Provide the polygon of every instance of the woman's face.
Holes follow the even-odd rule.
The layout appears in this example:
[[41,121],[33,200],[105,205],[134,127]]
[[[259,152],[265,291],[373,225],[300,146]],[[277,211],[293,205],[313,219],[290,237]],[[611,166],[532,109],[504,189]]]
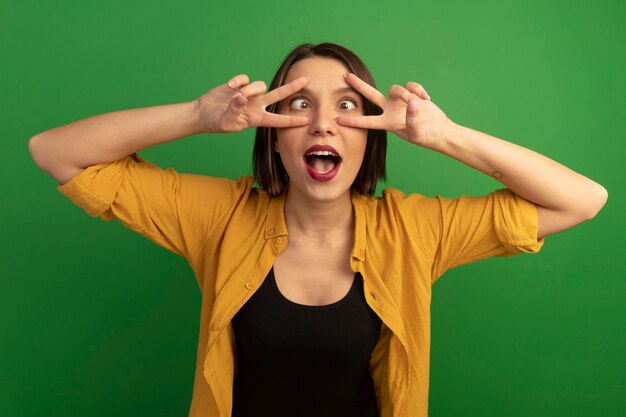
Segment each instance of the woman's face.
[[308,116],[310,124],[300,127],[277,129],[277,138],[276,149],[289,176],[289,191],[300,194],[307,199],[318,201],[333,201],[349,192],[363,161],[367,140],[367,130],[338,125],[336,121],[340,115],[363,115],[364,111],[361,96],[345,81],[344,76],[350,70],[341,62],[332,58],[320,57],[302,59],[291,66],[285,84],[302,76],[308,76],[310,81],[303,89],[279,103],[278,112],[282,114]]

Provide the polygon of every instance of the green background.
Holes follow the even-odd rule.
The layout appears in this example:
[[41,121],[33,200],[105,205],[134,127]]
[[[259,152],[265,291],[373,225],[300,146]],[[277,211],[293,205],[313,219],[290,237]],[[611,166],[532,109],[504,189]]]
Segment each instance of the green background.
[[[116,223],[91,218],[56,191],[56,182],[34,166],[26,143],[36,133],[92,115],[124,109],[189,101],[240,72],[268,82],[285,54],[298,43],[331,41],[349,46],[366,61],[383,92],[393,83],[422,82],[435,103],[455,122],[535,150],[603,184],[611,194],[605,208],[591,221],[549,238],[539,254],[487,260],[449,271],[433,288],[430,411],[431,417],[484,416],[621,416],[626,408],[624,219],[625,81],[626,5],[621,1],[403,1],[374,3],[338,1],[297,2],[123,1],[53,1],[14,0],[0,2],[0,69],[2,125],[0,311],[0,416],[185,416],[190,404],[199,324],[200,292],[187,262]],[[432,196],[481,195],[501,187],[496,181],[456,161],[390,136],[388,183],[379,185]],[[200,135],[142,151],[140,155],[152,162],[181,171],[236,178],[250,173],[253,131],[230,135]]]

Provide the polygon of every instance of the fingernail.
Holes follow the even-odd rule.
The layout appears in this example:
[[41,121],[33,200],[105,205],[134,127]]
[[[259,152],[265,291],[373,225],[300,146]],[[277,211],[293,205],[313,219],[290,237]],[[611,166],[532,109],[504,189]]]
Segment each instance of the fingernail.
[[233,97],[233,101],[234,100],[236,105],[243,105],[245,101],[245,100],[241,92],[237,92]]
[[425,94],[427,99],[430,100],[431,99],[429,95],[425,90],[424,92]]
[[234,84],[233,80],[229,80],[227,84],[229,88],[231,88],[235,85]]

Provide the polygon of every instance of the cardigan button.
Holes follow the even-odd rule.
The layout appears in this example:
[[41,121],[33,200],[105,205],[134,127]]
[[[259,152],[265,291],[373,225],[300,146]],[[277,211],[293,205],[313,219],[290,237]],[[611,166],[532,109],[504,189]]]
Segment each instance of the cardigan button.
[[276,241],[278,244],[282,244],[284,242],[284,238],[281,236],[282,237],[278,237],[276,240]]
[[245,286],[248,290],[252,288],[252,284],[249,282],[248,281],[245,285]]

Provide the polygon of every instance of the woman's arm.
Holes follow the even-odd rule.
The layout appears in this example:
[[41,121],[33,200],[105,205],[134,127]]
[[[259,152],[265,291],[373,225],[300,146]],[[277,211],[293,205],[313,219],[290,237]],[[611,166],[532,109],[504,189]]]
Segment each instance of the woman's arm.
[[549,158],[523,147],[472,129],[450,122],[441,138],[432,149],[451,157],[494,178],[518,194],[536,205],[539,218],[538,238],[565,230],[594,217],[605,204],[608,194],[603,186]]
[[118,111],[94,116],[46,131],[31,138],[29,142],[29,149],[36,164],[60,183],[64,184],[87,167],[95,164],[112,162],[142,149],[171,141],[201,132],[196,116],[193,102]]
[[246,74],[233,77],[228,83],[214,88],[195,100],[190,102],[119,111],[90,117],[37,134],[29,140],[29,149],[36,164],[60,183],[64,184],[87,167],[95,164],[112,162],[145,148],[172,141],[195,134],[203,133],[234,132],[257,126],[268,126],[281,127],[300,126],[308,123],[307,117],[290,117],[266,112],[264,108],[304,87],[309,80],[301,78],[265,94],[266,86],[261,80],[250,83]]
[[338,123],[353,127],[387,130],[412,143],[447,155],[494,178],[522,197],[536,204],[539,220],[538,238],[565,230],[594,217],[604,205],[608,196],[606,189],[597,183],[538,153],[506,141],[454,123],[433,103],[424,88],[418,83],[410,82],[404,87],[395,84],[389,91],[389,99],[353,74],[346,74],[346,81],[372,102],[382,108],[383,114],[376,116],[340,117]]

